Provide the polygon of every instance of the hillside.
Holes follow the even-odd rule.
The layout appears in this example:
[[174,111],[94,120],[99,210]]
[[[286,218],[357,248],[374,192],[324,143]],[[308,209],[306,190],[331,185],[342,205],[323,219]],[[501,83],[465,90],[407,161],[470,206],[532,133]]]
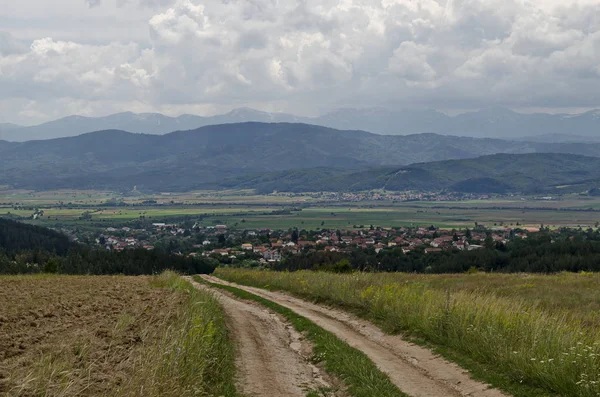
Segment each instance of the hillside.
[[535,154],[499,154],[470,159],[454,160],[415,164],[403,167],[380,167],[359,171],[314,169],[300,172],[296,170],[265,174],[254,177],[234,178],[222,181],[220,186],[230,188],[254,188],[262,192],[281,191],[301,192],[306,191],[359,191],[377,189],[385,189],[393,191],[415,190],[420,191],[437,191],[444,190],[468,193],[523,193],[534,194],[538,193],[555,194],[571,192],[583,192],[600,187],[600,158],[562,154],[537,153]]
[[536,114],[524,114],[501,108],[486,109],[452,116],[433,110],[391,110],[383,108],[366,108],[358,109],[346,108],[338,109],[317,117],[303,117],[282,113],[269,113],[247,108],[239,108],[224,114],[208,117],[189,115],[171,117],[156,113],[143,113],[139,114],[127,112],[101,117],[70,116],[35,126],[25,127],[8,124],[0,124],[0,139],[19,142],[34,140],[76,136],[88,132],[114,129],[137,133],[160,135],[179,130],[188,130],[210,125],[226,124],[246,122],[265,122],[272,123],[285,122],[310,124],[345,130],[356,129],[384,135],[405,135],[425,133],[477,137],[492,137],[506,139],[521,139],[529,136],[531,141],[552,142],[574,142],[597,141],[600,128],[600,111],[591,111],[576,115],[540,113]]
[[30,250],[44,250],[62,255],[66,254],[69,249],[74,246],[65,235],[43,227],[35,226],[0,218],[0,249],[10,254]]
[[[0,143],[0,184],[32,189],[79,188],[103,188],[129,191],[134,188],[157,191],[179,191],[227,185],[248,185],[273,186],[273,190],[281,190],[272,181],[280,185],[285,181],[285,189],[299,189],[304,180],[315,188],[317,181],[322,181],[320,190],[331,190],[331,186],[348,187],[344,180],[347,170],[361,171],[383,166],[396,167],[409,164],[454,159],[466,159],[498,153],[533,153],[544,152],[565,153],[600,157],[600,144],[565,143],[561,144],[535,143],[421,134],[405,136],[383,136],[362,131],[342,131],[312,125],[280,123],[239,123],[203,127],[195,130],[179,131],[165,135],[134,134],[115,130],[94,132],[75,137],[20,143]],[[482,166],[474,163],[457,173],[465,176]],[[417,177],[413,182],[423,184],[423,188],[436,185]],[[325,183],[325,178],[334,178]]]

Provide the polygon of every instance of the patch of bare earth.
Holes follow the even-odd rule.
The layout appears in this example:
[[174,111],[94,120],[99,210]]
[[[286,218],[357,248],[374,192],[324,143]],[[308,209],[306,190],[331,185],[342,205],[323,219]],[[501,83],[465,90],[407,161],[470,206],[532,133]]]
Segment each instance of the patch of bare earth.
[[[339,387],[333,385],[338,383],[318,367],[311,363],[312,347],[299,332],[281,316],[256,303],[238,299],[225,292],[211,289],[219,298],[227,315],[228,326],[237,346],[236,364],[238,376],[237,389],[241,394],[251,397],[270,397],[274,396],[305,397],[307,392],[321,389],[330,390],[326,395],[337,396],[345,395]],[[197,288],[209,288],[201,284],[188,279]]]
[[1,277],[0,283],[0,395],[17,396],[45,396],[104,395],[113,394],[125,380],[134,375],[134,367],[139,364],[136,359],[143,348],[154,343],[162,327],[170,322],[170,318],[182,301],[182,297],[165,289],[152,288],[147,277],[103,276],[75,276],[33,277]]
[[424,397],[459,396],[488,397],[500,397],[506,395],[501,392],[471,378],[467,371],[424,348],[406,341],[400,336],[386,334],[373,324],[343,311],[302,300],[280,292],[274,292],[228,282],[212,276],[202,276],[209,282],[233,286],[277,303],[292,310],[298,314],[305,317],[367,355],[390,379],[400,390],[412,396]]

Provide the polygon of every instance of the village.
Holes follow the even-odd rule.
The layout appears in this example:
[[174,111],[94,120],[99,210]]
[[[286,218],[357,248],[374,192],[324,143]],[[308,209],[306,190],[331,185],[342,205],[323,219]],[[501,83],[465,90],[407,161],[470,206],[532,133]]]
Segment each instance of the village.
[[409,228],[383,228],[370,226],[365,228],[345,230],[332,230],[326,229],[311,231],[292,229],[286,230],[273,230],[269,229],[255,230],[231,229],[227,225],[204,226],[197,223],[190,227],[178,224],[154,223],[150,229],[133,229],[129,227],[116,228],[109,227],[89,242],[113,251],[140,248],[151,250],[157,248],[177,254],[192,257],[212,257],[223,263],[233,263],[243,261],[249,261],[264,264],[277,262],[286,256],[319,251],[349,253],[356,249],[371,250],[376,254],[384,250],[393,250],[407,254],[413,251],[428,254],[445,251],[470,251],[505,244],[512,238],[524,238],[538,229],[502,228],[487,229],[480,224],[471,229],[445,230],[432,226]]

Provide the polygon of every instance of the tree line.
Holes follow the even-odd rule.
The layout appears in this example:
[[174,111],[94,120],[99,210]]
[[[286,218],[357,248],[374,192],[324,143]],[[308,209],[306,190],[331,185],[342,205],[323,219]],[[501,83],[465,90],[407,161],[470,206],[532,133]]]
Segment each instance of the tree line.
[[139,248],[120,251],[110,251],[103,249],[94,249],[69,241],[68,237],[58,232],[42,227],[29,225],[5,219],[0,219],[0,274],[58,273],[63,274],[92,274],[96,275],[113,274],[135,275],[156,274],[168,269],[187,274],[210,273],[216,268],[219,262],[209,258],[188,257],[172,253],[163,249],[147,250]]
[[459,273],[476,270],[488,272],[516,272],[549,273],[564,271],[576,272],[585,271],[600,271],[600,232],[591,230],[583,231],[564,229],[558,232],[545,231],[530,234],[527,239],[515,238],[507,243],[493,243],[484,248],[471,251],[452,250],[439,252],[425,253],[423,246],[405,254],[401,248],[383,250],[378,253],[372,248],[363,249],[357,248],[348,253],[317,251],[286,256],[281,262],[271,265],[271,269],[283,271],[310,270],[320,270],[342,272],[358,270],[365,271],[433,273]]

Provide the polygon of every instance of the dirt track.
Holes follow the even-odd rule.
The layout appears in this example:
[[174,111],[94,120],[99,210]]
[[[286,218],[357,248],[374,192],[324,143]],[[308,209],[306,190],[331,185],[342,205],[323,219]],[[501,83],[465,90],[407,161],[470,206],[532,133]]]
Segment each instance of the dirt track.
[[[322,387],[330,388],[330,381],[322,371],[310,362],[311,347],[295,329],[280,316],[253,302],[239,300],[224,292],[212,290],[220,298],[228,319],[228,325],[237,344],[238,391],[249,397],[285,396],[296,397],[305,397],[308,390],[317,390]],[[189,279],[196,288],[209,288]]]
[[[498,397],[506,395],[484,384],[471,379],[467,371],[454,364],[447,361],[428,350],[403,340],[400,336],[388,335],[372,324],[342,311],[314,304],[282,293],[268,291],[227,282],[212,276],[203,276],[207,281],[234,286],[270,300],[290,309],[312,321],[364,353],[404,392],[415,397],[467,396],[480,397]],[[296,395],[292,394],[268,393],[264,395]],[[263,330],[270,329],[268,324],[264,324]],[[240,302],[229,298],[235,302],[232,306],[239,305]],[[223,301],[226,308],[231,302]],[[261,354],[258,350],[255,354]]]

